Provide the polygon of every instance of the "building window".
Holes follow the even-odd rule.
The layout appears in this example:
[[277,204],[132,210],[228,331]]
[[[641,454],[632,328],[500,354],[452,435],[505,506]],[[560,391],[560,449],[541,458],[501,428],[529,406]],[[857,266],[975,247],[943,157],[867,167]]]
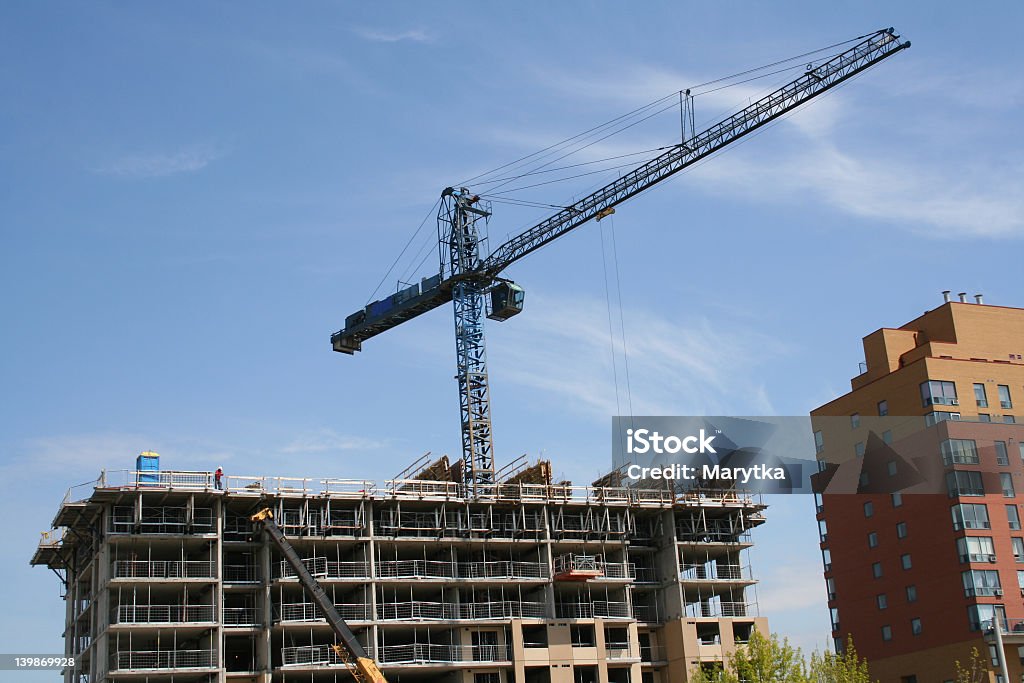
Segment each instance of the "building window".
[[991,525],[988,513],[987,506],[983,504],[958,504],[951,507],[953,519],[954,530],[973,529],[990,529]]
[[[901,507],[903,503],[902,498],[902,494],[898,492],[891,494],[892,506],[895,508]],[[1024,459],[1024,457],[1021,458]]]
[[1024,441],[1020,441],[1019,443],[1018,441],[1018,446],[1021,459],[1022,462],[1024,462]]
[[861,472],[859,479],[859,487],[863,488],[869,486],[870,482],[870,478],[867,472]]
[[915,585],[908,585],[905,590],[906,594],[906,598],[908,603],[913,603],[917,601],[917,593]]
[[998,465],[1009,465],[1009,461],[1007,445],[1005,441],[995,441],[994,444],[996,455],[996,460]]
[[906,522],[899,522],[896,526],[896,534],[898,539],[903,539],[907,537],[907,526]]
[[881,578],[883,574],[881,562],[875,562],[872,566],[872,571],[874,579]]
[[981,472],[977,471],[961,470],[947,472],[946,478],[948,495],[951,497],[962,496],[983,496],[985,492],[983,486]]
[[830,612],[832,627],[833,631],[839,631],[839,616],[837,608],[833,607],[834,608],[830,608]]
[[[864,511],[864,517],[868,518],[872,517],[874,512],[873,507],[873,501],[869,501],[864,503],[863,507]],[[1024,454],[1022,454],[1022,460],[1024,460]]]
[[904,570],[908,570],[912,568],[911,554],[902,554],[901,557],[901,565]]
[[882,434],[882,439],[885,444],[892,444],[893,438],[891,430],[885,430]]
[[889,412],[887,400],[883,400],[878,402],[877,407],[879,416],[888,416]]
[[922,623],[920,618],[911,618],[911,631],[912,635],[920,635],[922,632]]
[[1005,385],[998,385],[997,389],[1001,408],[1006,409],[1011,409],[1013,406],[1010,394],[1009,386]]
[[835,589],[835,585],[834,578],[830,577],[826,579],[827,592],[829,601],[835,600],[836,596]]
[[980,461],[975,440],[966,439],[947,439],[941,443],[940,448],[943,459],[943,463],[947,466],[954,464],[979,464]]
[[1003,422],[1006,424],[1015,424],[1015,417],[1012,415],[1004,415],[1003,418]]
[[999,576],[999,572],[995,570],[968,570],[961,573],[965,595],[968,597],[990,596],[1002,596],[1002,591]]
[[973,386],[976,402],[978,407],[988,407],[985,385],[982,383],[975,383]]
[[959,558],[962,563],[975,562],[987,562],[995,560],[994,546],[992,537],[978,536],[970,536],[957,539],[957,549]]
[[876,603],[879,610],[887,609],[887,596],[884,594],[878,594],[876,597]]
[[814,437],[816,453],[820,453],[824,450],[823,435],[821,431],[814,431]]
[[1015,561],[1019,563],[1024,563],[1024,538],[1013,537],[1011,540]]
[[870,532],[868,535],[868,548],[876,548],[878,545],[878,536],[876,532]]
[[822,552],[823,559],[824,571],[827,572],[831,571],[832,567],[830,551],[827,547]]
[[957,395],[955,383],[950,381],[932,380],[924,382],[920,386],[923,406],[926,407],[933,405],[958,405]]
[[968,607],[968,612],[970,628],[975,631],[982,630],[983,627],[991,627],[995,616],[995,605],[987,605],[981,604]]
[[819,534],[820,542],[823,543],[827,542],[827,525],[826,520],[823,519],[818,521],[819,529]]
[[892,631],[890,625],[883,625],[881,628],[881,632],[883,641],[888,641],[892,640]]
[[1000,475],[1001,486],[1004,497],[1015,497],[1015,492],[1011,473],[1003,472]]
[[979,422],[986,423],[991,423],[991,415],[984,413],[979,413],[978,418]]
[[1020,530],[1021,527],[1018,509],[1015,505],[1005,505],[1006,509],[1009,527],[1012,530]]
[[897,465],[896,461],[889,461],[887,464],[887,472],[889,476],[895,476],[897,473]]
[[855,445],[855,455],[858,457],[863,457],[865,450],[865,446],[864,442],[856,442]]
[[860,425],[860,417],[859,413],[855,413],[850,416],[851,429],[857,429]]
[[937,412],[930,412],[925,414],[925,423],[926,427],[934,426],[936,424],[943,421],[958,421],[962,418],[959,412],[948,412],[941,411]]
[[1017,570],[1017,574],[1018,586],[1019,588],[1024,589],[1024,570]]
[[821,493],[815,492],[814,494],[814,498],[816,510],[817,513],[823,513],[823,499]]

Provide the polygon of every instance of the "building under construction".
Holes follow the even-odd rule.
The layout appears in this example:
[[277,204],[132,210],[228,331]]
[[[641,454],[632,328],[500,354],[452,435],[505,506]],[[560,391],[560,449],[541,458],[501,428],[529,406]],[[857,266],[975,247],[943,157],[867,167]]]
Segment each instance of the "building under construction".
[[76,664],[64,671],[65,682],[137,681],[331,682],[353,680],[334,648],[334,634],[281,555],[249,521],[253,511],[269,507],[285,535],[389,681],[449,681],[453,683],[607,683],[687,681],[694,666],[713,666],[767,623],[758,616],[748,558],[751,529],[763,522],[764,504],[734,491],[687,491],[627,486],[614,474],[589,486],[552,482],[550,464],[544,461],[498,478],[498,482],[467,498],[460,463],[423,460],[397,479],[378,484],[369,481],[253,476],[214,477],[211,473],[151,470],[106,472],[96,481],[69,492],[31,562],[50,567],[61,578],[66,605],[65,652]]

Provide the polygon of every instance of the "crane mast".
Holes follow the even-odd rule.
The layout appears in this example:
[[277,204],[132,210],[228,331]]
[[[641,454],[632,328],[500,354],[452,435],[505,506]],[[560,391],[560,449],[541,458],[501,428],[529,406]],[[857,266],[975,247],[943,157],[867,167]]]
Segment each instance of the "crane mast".
[[470,496],[486,496],[495,482],[490,407],[483,316],[502,321],[522,310],[523,290],[499,276],[503,270],[515,262],[588,221],[607,215],[619,204],[748,135],[896,53],[911,46],[889,27],[861,37],[855,45],[813,67],[809,65],[805,73],[745,108],[702,131],[498,246],[482,259],[479,221],[485,221],[492,215],[486,202],[466,188],[448,188],[443,191],[438,216],[440,274],[427,278],[347,316],[344,328],[331,336],[333,350],[351,355],[360,350],[363,341],[451,301],[454,305],[457,362],[465,485]]

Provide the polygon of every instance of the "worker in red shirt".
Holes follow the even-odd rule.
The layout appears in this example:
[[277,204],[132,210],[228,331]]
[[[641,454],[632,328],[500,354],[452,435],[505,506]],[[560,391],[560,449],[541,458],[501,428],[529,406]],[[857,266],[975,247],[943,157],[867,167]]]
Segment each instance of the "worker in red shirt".
[[214,476],[215,488],[218,490],[223,490],[222,478],[223,476],[223,470],[220,466],[215,470]]

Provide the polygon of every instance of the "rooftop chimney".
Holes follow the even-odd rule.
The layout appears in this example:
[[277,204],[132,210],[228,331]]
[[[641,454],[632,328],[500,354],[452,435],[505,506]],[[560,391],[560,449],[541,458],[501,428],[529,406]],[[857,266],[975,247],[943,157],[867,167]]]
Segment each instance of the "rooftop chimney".
[[958,293],[959,302],[963,303],[967,303],[967,296],[966,292],[965,292]]
[[983,304],[983,294],[977,294],[975,295],[974,295],[976,302],[979,306]]
[[950,297],[951,291],[949,290],[945,290],[941,292],[943,296],[943,301],[946,303],[950,302],[951,298]]

